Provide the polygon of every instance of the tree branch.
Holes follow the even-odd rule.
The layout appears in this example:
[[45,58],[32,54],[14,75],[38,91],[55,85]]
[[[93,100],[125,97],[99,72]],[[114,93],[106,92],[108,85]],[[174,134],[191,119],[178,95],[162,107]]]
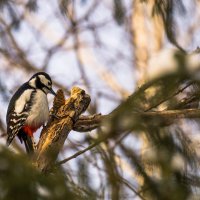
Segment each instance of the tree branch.
[[[162,119],[168,119],[173,120],[177,119],[186,118],[191,119],[200,118],[200,109],[183,109],[181,110],[167,110],[161,111],[135,112],[129,113],[130,117],[135,117],[139,116],[151,118],[154,117],[158,117]],[[74,125],[73,130],[76,131],[81,132],[85,132],[93,130],[99,127],[102,121],[108,118],[112,117],[112,114],[107,115],[95,114],[96,115],[87,116],[83,116],[81,115]],[[114,111],[117,112],[121,112],[118,109]]]
[[102,142],[106,140],[108,137],[109,136],[104,136],[106,137],[103,137],[87,147],[87,148],[84,149],[79,151],[73,155],[65,159],[62,159],[64,160],[58,162],[57,164],[60,165],[65,163],[79,156],[80,155],[81,155],[91,149],[98,145]]
[[101,122],[106,116],[107,115],[95,114],[90,116],[85,116],[81,115],[74,125],[73,128],[74,131],[81,132],[87,132],[95,129],[98,128]]
[[58,91],[54,101],[53,109],[51,111],[51,117],[46,127],[42,131],[40,139],[35,153],[33,159],[34,164],[40,171],[45,172],[49,171],[54,163],[69,133],[72,129],[74,124],[77,120],[80,114],[84,112],[87,108],[90,102],[90,97],[86,94],[84,90],[76,87],[73,87],[71,91],[71,97],[65,101],[63,92],[60,90]]
[[[94,114],[96,115],[87,116],[81,115],[87,108],[90,102],[90,97],[86,94],[84,90],[74,87],[71,91],[71,95],[69,99],[65,100],[64,95],[62,90],[59,90],[55,98],[53,107],[50,112],[51,116],[46,127],[43,128],[39,142],[33,156],[33,162],[36,167],[40,170],[44,172],[50,170],[55,163],[55,161],[70,131],[73,130],[80,132],[85,132],[93,130],[99,127],[102,121],[113,117],[117,113],[115,112],[120,112],[120,107],[116,108],[114,113],[112,112],[108,115]],[[200,109],[184,109],[182,110],[170,110],[150,112],[130,112],[128,117],[146,117],[150,119],[158,118],[166,120],[171,119],[169,121],[182,118],[200,118]],[[65,159],[62,161],[58,162],[58,164],[62,164],[70,160],[75,158],[96,146],[103,141],[109,138],[109,135],[105,135],[86,148]],[[132,122],[134,125],[134,120]]]
[[168,110],[160,111],[150,112],[138,113],[144,116],[151,117],[159,117],[167,119],[174,119],[189,118],[193,119],[196,118],[200,118],[200,109],[184,109],[180,110]]

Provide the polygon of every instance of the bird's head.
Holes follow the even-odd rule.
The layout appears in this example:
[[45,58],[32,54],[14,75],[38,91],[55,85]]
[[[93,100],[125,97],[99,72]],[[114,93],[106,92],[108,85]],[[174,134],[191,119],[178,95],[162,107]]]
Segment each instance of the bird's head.
[[55,95],[57,94],[53,91],[52,86],[52,81],[50,77],[47,73],[43,72],[39,72],[35,74],[29,79],[28,84],[32,87],[37,89],[41,89],[43,92],[47,94],[50,93],[54,95]]

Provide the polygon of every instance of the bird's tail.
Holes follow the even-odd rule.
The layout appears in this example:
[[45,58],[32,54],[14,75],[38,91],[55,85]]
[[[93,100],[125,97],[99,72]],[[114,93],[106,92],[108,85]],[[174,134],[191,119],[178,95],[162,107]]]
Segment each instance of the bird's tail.
[[24,145],[25,143],[25,147],[27,154],[29,154],[30,155],[34,153],[34,150],[33,143],[30,136],[27,136],[24,140],[23,138]]
[[24,142],[25,147],[27,154],[28,154],[30,155],[34,153],[34,144],[30,136],[23,132],[23,130],[20,130],[19,134],[18,132],[18,136],[22,144]]

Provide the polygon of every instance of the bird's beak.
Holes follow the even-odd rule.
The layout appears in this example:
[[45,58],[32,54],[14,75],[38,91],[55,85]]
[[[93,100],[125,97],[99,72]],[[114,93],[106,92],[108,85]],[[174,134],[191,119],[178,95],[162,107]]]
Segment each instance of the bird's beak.
[[54,95],[55,97],[56,95],[56,93],[54,92],[52,88],[48,90],[51,92],[50,93]]

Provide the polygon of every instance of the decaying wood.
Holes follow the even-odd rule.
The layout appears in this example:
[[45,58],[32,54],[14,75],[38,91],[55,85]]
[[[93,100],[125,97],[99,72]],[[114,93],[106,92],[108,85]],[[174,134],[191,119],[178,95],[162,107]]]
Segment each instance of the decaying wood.
[[85,132],[93,130],[99,127],[99,126],[101,122],[101,121],[106,117],[100,114],[94,114],[96,115],[86,116],[81,115],[78,119],[74,125],[73,130],[79,132]]
[[73,87],[71,91],[71,96],[65,102],[63,92],[60,90],[58,91],[54,101],[53,109],[51,111],[51,118],[46,127],[42,131],[41,135],[33,160],[34,164],[39,170],[44,172],[50,170],[54,163],[69,133],[72,129],[80,114],[84,112],[87,108],[90,102],[90,96],[85,93],[85,91],[77,87]]

